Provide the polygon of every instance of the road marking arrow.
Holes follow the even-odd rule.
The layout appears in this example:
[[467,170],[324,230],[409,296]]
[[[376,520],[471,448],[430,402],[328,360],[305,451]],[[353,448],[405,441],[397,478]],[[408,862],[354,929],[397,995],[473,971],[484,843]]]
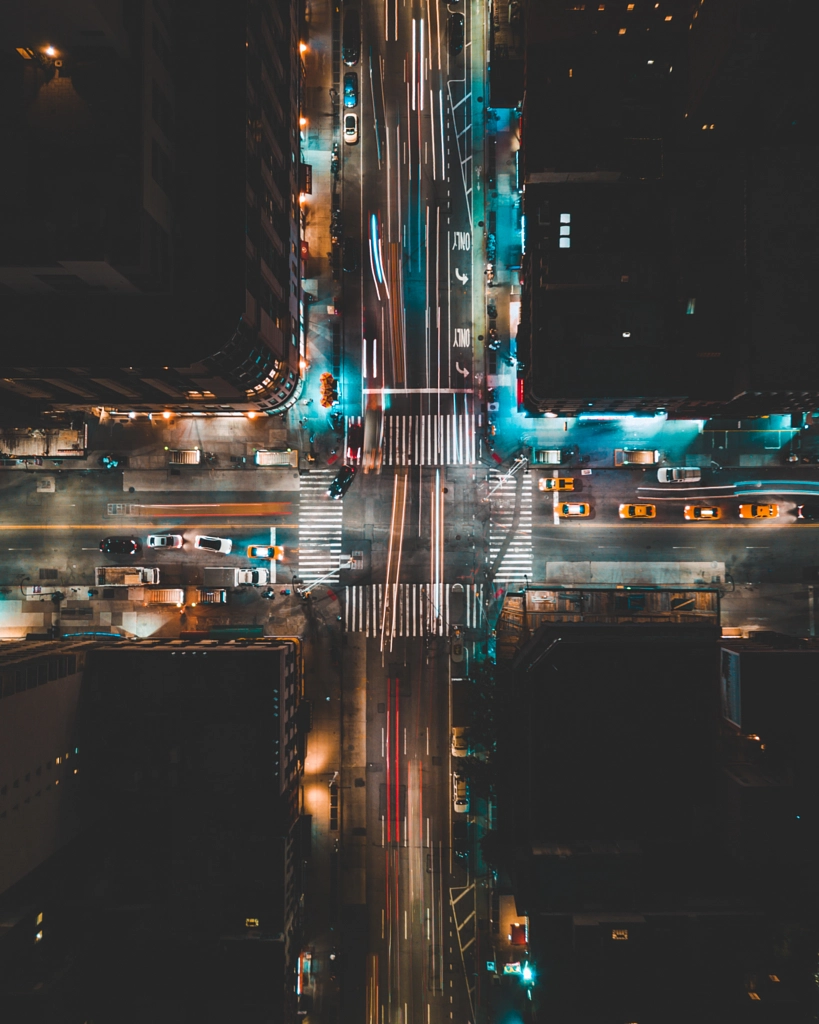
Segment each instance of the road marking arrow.
[[461,274],[457,267],[455,270],[455,275],[458,281],[462,284],[466,284],[469,279],[467,274]]
[[470,376],[470,370],[467,368],[461,368],[458,362],[456,360],[455,367],[456,371],[465,377]]

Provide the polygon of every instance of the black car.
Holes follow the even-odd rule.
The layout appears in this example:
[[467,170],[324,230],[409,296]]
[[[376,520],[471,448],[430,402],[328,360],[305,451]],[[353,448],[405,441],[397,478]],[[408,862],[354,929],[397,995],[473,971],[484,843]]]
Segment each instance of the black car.
[[449,44],[450,54],[457,55],[462,51],[464,43],[464,18],[463,14],[457,13],[451,13],[449,17]]
[[798,521],[815,521],[819,520],[819,504],[814,503],[812,504],[806,504],[798,505],[796,509],[796,517]]
[[133,538],[121,537],[109,537],[103,539],[100,543],[100,551],[105,554],[128,555],[132,556],[140,554],[142,550],[142,546],[139,540]]
[[327,492],[328,496],[333,499],[339,499],[343,497],[351,485],[355,476],[356,470],[355,466],[344,465],[330,485]]
[[344,238],[342,250],[342,267],[344,272],[353,273],[357,268],[357,257],[355,249],[355,240],[349,236]]
[[357,106],[358,102],[358,80],[356,72],[347,72],[344,77],[344,83],[343,104],[345,108],[353,108]]
[[344,63],[349,66],[358,64],[360,52],[360,25],[358,9],[347,9],[344,15],[342,37],[342,58]]

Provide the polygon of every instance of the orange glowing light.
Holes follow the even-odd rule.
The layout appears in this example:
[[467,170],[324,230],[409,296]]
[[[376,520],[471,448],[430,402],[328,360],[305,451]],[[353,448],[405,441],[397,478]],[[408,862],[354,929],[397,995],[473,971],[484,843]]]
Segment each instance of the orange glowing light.
[[166,420],[170,419],[172,414],[170,413],[172,412],[165,410],[162,414],[163,418]]

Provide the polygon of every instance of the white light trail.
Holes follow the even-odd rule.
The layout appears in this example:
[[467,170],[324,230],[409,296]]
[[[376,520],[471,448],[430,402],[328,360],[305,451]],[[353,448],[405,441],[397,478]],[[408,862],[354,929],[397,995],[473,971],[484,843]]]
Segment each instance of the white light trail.
[[412,23],[412,78],[411,82],[412,88],[412,110],[416,110],[416,63],[417,59],[416,52],[416,19],[414,17]]

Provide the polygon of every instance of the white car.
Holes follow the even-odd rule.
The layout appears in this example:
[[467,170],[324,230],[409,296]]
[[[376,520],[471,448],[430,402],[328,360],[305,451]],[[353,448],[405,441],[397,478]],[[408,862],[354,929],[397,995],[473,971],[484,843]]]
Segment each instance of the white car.
[[349,112],[344,115],[344,141],[348,144],[356,144],[359,138],[358,121],[358,116],[354,113]]
[[453,776],[453,806],[455,811],[459,813],[468,813],[469,809],[469,804],[468,789],[466,779],[461,775],[456,772]]
[[701,470],[697,467],[663,467],[657,470],[658,481],[662,483],[680,482],[695,483],[701,481]]
[[204,535],[196,535],[194,546],[197,549],[212,552],[228,554],[232,551],[232,540]]
[[175,549],[183,547],[183,538],[181,535],[165,534],[158,534],[156,535],[149,535],[147,539],[147,544],[150,549]]

